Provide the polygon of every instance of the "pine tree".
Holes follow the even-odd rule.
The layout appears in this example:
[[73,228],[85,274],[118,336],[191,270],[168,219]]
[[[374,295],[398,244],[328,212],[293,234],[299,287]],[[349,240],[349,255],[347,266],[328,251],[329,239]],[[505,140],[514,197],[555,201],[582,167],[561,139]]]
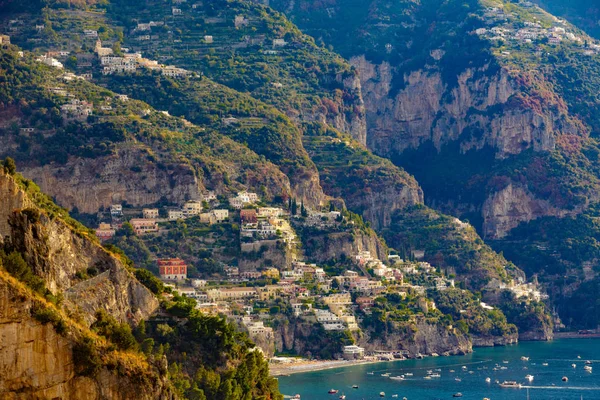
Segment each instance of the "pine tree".
[[297,213],[297,203],[295,197],[292,201],[291,208],[291,214],[295,216]]

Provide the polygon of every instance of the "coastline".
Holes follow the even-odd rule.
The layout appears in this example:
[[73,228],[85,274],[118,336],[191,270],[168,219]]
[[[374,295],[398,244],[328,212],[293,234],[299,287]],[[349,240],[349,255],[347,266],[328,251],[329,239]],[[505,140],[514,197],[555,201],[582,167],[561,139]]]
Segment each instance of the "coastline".
[[[318,371],[354,366],[402,361],[404,359],[384,360],[311,360],[301,359],[301,360],[289,363],[280,363],[282,364],[269,363],[270,376],[276,377]],[[600,338],[600,334],[582,335],[571,334],[567,333],[566,335],[555,336],[555,340],[588,339],[596,339]],[[480,348],[499,347],[497,346],[481,346]]]
[[333,369],[352,366],[372,364],[397,361],[402,361],[398,359],[393,361],[379,360],[374,361],[372,360],[305,360],[288,364],[270,364],[269,367],[270,375],[274,377],[281,376],[286,376],[294,374]]

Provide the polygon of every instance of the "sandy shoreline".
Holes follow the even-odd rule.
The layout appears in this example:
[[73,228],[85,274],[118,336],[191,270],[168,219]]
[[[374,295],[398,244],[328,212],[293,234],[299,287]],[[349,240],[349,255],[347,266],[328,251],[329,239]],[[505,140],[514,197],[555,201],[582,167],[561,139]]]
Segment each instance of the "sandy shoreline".
[[355,360],[304,360],[288,364],[270,364],[269,367],[271,376],[285,376],[293,374],[325,370],[353,366],[386,362],[390,361]]

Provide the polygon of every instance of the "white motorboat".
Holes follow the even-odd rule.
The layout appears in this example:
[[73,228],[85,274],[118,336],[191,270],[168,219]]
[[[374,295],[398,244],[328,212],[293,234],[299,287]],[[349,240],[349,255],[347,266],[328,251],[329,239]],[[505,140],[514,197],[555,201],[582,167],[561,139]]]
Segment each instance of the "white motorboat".
[[486,377],[485,380],[486,383],[491,383],[491,378],[490,377]]
[[500,382],[500,387],[505,388],[516,388],[520,389],[522,386],[521,384],[515,381],[505,381],[501,383]]
[[534,380],[534,376],[532,375],[528,375],[530,374],[526,375],[525,379],[529,381],[530,382],[532,382]]

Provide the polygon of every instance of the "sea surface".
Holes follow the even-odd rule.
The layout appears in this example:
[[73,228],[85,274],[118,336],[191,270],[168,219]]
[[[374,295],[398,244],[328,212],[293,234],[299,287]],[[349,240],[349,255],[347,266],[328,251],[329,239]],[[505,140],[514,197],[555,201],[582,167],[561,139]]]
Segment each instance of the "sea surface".
[[[453,395],[460,392],[464,400],[481,400],[486,397],[492,400],[508,399],[513,400],[527,399],[536,400],[600,400],[600,339],[563,339],[550,342],[528,342],[504,347],[486,348],[476,348],[473,353],[465,356],[431,357],[421,360],[408,360],[347,367],[279,377],[280,390],[286,397],[300,393],[302,400],[336,400],[344,393],[347,400],[380,399],[379,393],[383,391],[388,400],[397,394],[399,399],[422,400],[452,399]],[[523,385],[522,389],[501,388],[495,381],[515,380]],[[402,381],[395,381],[380,375],[389,372],[392,377],[413,372]],[[592,361],[593,373],[588,373],[583,369],[585,360]],[[440,374],[441,378],[424,379],[429,371]],[[331,388],[339,390],[339,394],[331,395],[326,392]],[[529,374],[535,377],[530,383],[524,377]],[[522,356],[529,357],[529,361],[520,360]],[[568,377],[568,383],[561,380],[563,376]],[[491,383],[486,383],[486,377],[491,378]],[[353,389],[352,385],[359,385],[359,389]]]

